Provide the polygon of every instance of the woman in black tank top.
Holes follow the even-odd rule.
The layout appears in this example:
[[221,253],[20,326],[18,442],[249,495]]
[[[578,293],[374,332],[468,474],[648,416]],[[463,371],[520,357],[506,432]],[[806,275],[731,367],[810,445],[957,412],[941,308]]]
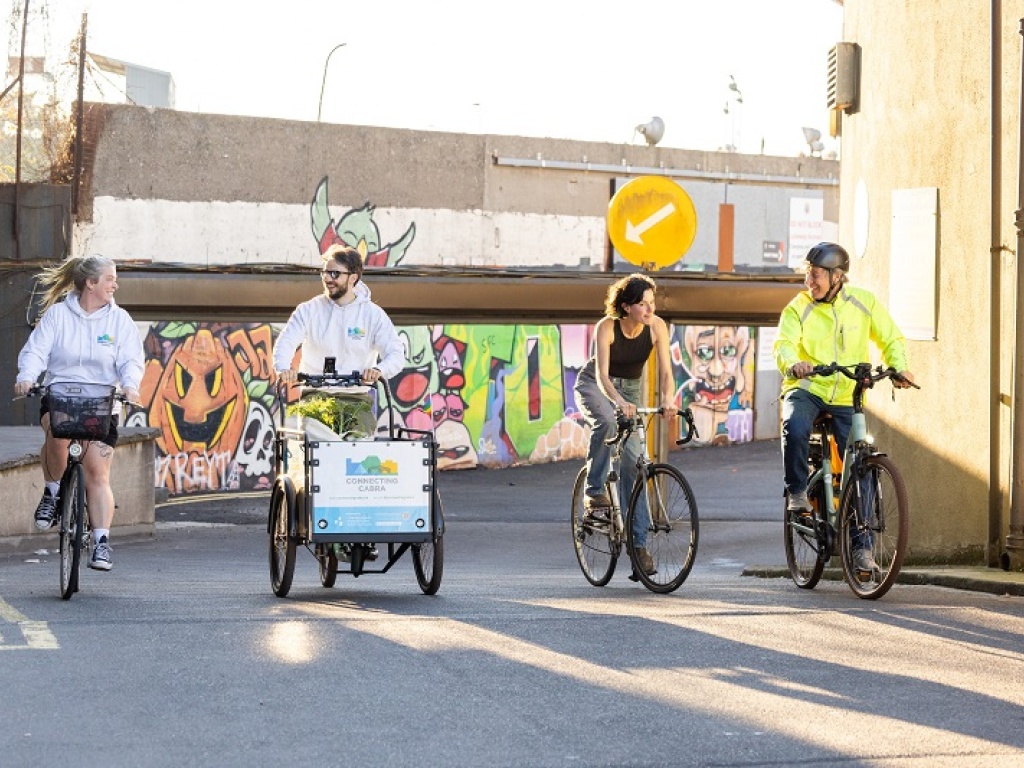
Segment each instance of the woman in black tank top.
[[[678,410],[675,404],[675,385],[671,367],[668,326],[655,312],[655,282],[645,274],[634,274],[622,278],[609,287],[605,303],[605,315],[594,327],[593,355],[580,371],[575,387],[576,398],[584,419],[591,432],[589,447],[586,492],[588,509],[600,510],[609,506],[606,483],[610,462],[610,447],[603,442],[615,434],[617,410],[632,418],[641,402],[641,379],[645,365],[653,350],[656,354],[660,406],[665,410],[665,418],[671,418]],[[619,482],[620,506],[625,510],[635,474],[640,442],[634,434],[627,441],[623,450]],[[647,515],[638,509],[634,534],[637,544],[642,548],[646,541]]]

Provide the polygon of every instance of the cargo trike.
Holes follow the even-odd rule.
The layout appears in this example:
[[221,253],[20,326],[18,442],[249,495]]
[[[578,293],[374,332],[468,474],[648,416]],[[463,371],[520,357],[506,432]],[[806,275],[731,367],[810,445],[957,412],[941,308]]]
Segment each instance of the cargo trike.
[[[374,391],[363,385],[358,371],[348,374],[298,375],[303,398],[316,398],[319,404],[334,398],[370,413],[371,426],[360,430],[336,429],[310,416],[283,417],[276,431],[274,455],[275,479],[272,491],[268,523],[271,587],[277,597],[286,597],[291,589],[298,546],[306,548],[318,560],[321,585],[333,588],[339,574],[355,576],[387,572],[409,551],[421,592],[430,595],[437,593],[442,579],[444,518],[436,481],[436,444],[432,433],[396,425],[387,381],[379,380]],[[387,410],[386,426],[377,430],[371,394],[383,392]]]

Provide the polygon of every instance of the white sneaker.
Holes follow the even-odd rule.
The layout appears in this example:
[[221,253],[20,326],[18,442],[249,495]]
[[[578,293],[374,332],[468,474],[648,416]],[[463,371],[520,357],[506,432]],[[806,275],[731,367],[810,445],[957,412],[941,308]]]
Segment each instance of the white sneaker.
[[800,512],[809,513],[813,511],[813,508],[809,501],[806,490],[798,493],[790,493],[788,497],[787,507],[787,511],[792,512]]
[[112,556],[111,549],[105,536],[99,542],[95,544],[93,550],[91,558],[87,566],[93,569],[107,571],[112,570]]

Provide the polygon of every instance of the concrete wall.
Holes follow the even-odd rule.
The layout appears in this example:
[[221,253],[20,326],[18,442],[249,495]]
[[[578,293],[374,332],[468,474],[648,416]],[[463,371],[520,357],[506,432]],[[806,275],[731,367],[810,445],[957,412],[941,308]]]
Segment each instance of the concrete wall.
[[[43,492],[43,478],[39,463],[39,451],[42,445],[42,432],[39,427],[0,427],[0,496],[4,499],[3,512],[0,516],[0,555],[42,548],[57,551],[57,534],[53,531],[41,533],[34,528],[33,513]],[[155,456],[155,430],[124,428],[115,452],[111,483],[117,505],[112,536],[122,539],[152,536],[155,528],[155,490],[152,479]]]
[[[388,251],[381,264],[532,266],[603,264],[608,246],[605,224],[612,179],[643,175],[653,168],[690,173],[679,183],[720,181],[723,195],[734,199],[767,197],[783,188],[824,198],[825,220],[838,219],[838,162],[816,158],[785,158],[507,136],[485,136],[197,114],[120,105],[91,104],[88,110],[83,186],[75,232],[75,252],[99,252],[117,259],[190,264],[315,264],[322,221],[315,222],[314,197],[319,195],[322,214],[369,241],[369,251]],[[766,217],[760,207],[747,202],[737,215],[738,243],[743,243],[744,221],[759,228]],[[502,160],[545,162],[544,168],[501,164]],[[714,233],[718,223],[710,216],[700,226]],[[785,237],[785,221],[776,225]]]
[[[996,561],[1007,529],[1010,409],[989,395],[993,374],[1001,397],[1012,393],[1014,245],[1014,221],[1020,64],[1019,7],[1007,2],[999,23],[1002,58],[996,63],[1004,120],[995,129],[1004,151],[997,183],[1004,203],[994,213],[990,206],[991,125],[990,116],[990,4],[940,0],[845,0],[844,39],[861,45],[860,106],[856,113],[843,116],[840,238],[852,245],[863,236],[863,254],[854,258],[852,280],[873,290],[885,303],[894,303],[911,281],[927,280],[927,269],[899,276],[911,253],[894,248],[893,195],[901,190],[937,188],[936,250],[929,266],[935,268],[936,339],[910,342],[911,367],[923,389],[890,398],[886,389],[871,397],[871,428],[906,473],[912,506],[912,544],[915,557],[963,555],[967,559]],[[998,472],[992,483],[1001,490],[998,540],[988,542],[990,457],[996,456]],[[994,214],[1002,219],[997,226],[1002,253],[990,258],[990,228]],[[990,408],[998,408],[998,432],[990,433]],[[992,350],[993,308],[999,347]],[[993,265],[1001,288],[993,293]]]

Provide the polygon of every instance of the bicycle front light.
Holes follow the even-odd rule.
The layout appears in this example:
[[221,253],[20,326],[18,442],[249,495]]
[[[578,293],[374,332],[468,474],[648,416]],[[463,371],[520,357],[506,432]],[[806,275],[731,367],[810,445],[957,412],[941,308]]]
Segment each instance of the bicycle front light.
[[866,434],[864,437],[864,442],[869,445],[873,445],[875,441],[874,436],[870,434]]

